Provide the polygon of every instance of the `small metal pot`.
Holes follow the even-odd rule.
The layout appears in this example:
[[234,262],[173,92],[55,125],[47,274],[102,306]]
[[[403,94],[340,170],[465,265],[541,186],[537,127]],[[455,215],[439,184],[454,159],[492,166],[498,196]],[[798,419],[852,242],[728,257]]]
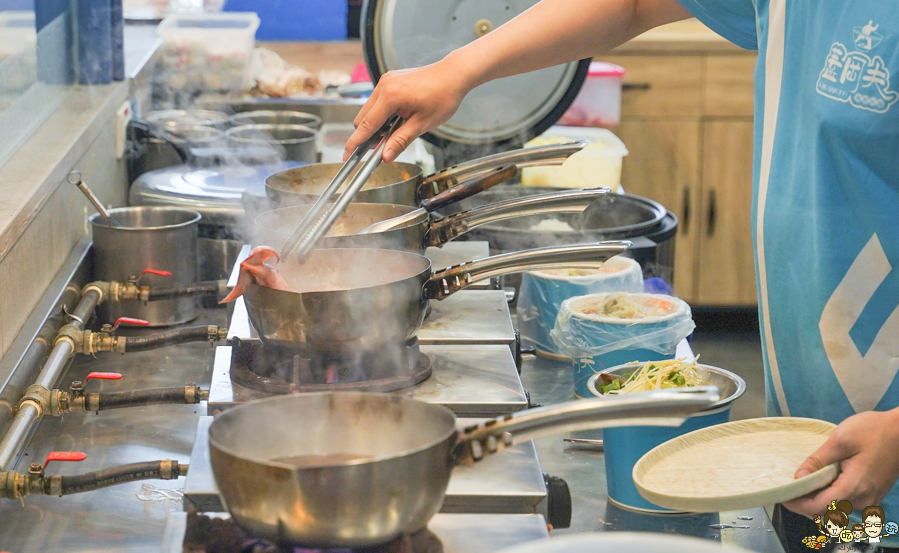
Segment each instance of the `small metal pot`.
[[[568,157],[586,147],[587,142],[571,142],[505,152],[458,164],[425,177],[420,166],[407,163],[380,164],[352,200],[358,202],[419,206],[421,201],[432,197],[464,181],[487,173],[505,165],[513,164],[520,168],[532,166],[562,164]],[[342,168],[342,163],[318,163],[312,165],[290,169],[276,173],[266,179],[266,194],[273,208],[313,204]]]
[[[128,207],[109,210],[121,227],[113,227],[107,224],[99,214],[92,215],[89,220],[93,228],[93,258],[94,280],[125,282],[131,277],[140,278],[143,285],[169,287],[196,284],[198,249],[197,244],[198,226],[201,216],[196,211],[170,207]],[[120,317],[133,317],[146,320],[153,326],[165,326],[183,323],[198,317],[198,301],[194,296],[146,303],[138,300],[105,301],[97,308],[101,322],[113,322]],[[171,272],[169,277],[141,273],[146,269]]]
[[211,110],[161,110],[148,113],[142,120],[153,125],[157,125],[162,127],[179,126],[206,126],[218,128],[224,128],[228,121],[228,117],[225,113]]
[[[436,217],[425,212],[401,227],[385,231],[367,234],[360,234],[368,225],[410,213],[416,209],[410,206],[383,204],[351,203],[337,220],[329,233],[318,245],[323,248],[379,248],[424,253],[427,247],[441,247],[449,241],[477,227],[500,219],[548,213],[580,213],[594,201],[608,193],[608,189],[587,189],[583,190],[571,190],[504,201],[445,217]],[[309,210],[310,206],[290,206],[263,213],[255,217],[254,244],[282,244],[287,238],[293,229]]]
[[284,160],[310,163],[314,163],[318,160],[317,149],[317,131],[306,126],[280,124],[276,125],[264,124],[254,124],[234,127],[226,131],[227,140],[237,147],[263,147],[267,146],[276,149]]
[[264,110],[244,112],[233,115],[229,118],[228,123],[232,126],[238,126],[259,124],[276,125],[301,125],[318,131],[321,129],[322,121],[320,117],[312,114],[296,111]]

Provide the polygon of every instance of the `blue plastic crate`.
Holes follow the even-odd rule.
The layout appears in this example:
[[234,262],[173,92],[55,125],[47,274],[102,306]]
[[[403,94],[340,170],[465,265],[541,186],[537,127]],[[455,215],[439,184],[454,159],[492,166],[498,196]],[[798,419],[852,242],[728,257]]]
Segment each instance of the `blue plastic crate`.
[[249,11],[256,12],[260,19],[260,25],[255,38],[260,41],[322,41],[343,40],[347,39],[347,24],[348,2],[344,0],[226,0],[224,11]]

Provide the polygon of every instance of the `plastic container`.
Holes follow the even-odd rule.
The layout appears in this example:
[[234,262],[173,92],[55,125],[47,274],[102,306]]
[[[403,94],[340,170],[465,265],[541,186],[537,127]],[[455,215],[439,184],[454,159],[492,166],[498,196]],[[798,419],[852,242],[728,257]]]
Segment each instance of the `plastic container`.
[[587,147],[570,157],[560,166],[547,166],[523,168],[521,172],[521,184],[527,186],[544,186],[564,188],[579,188],[608,187],[614,190],[619,188],[623,159],[628,153],[623,142],[609,130],[596,128],[553,126],[541,136],[529,142],[526,146],[537,146],[576,140],[585,140],[589,143]]
[[177,90],[218,92],[222,93],[233,92],[240,93],[252,85],[252,54],[255,43],[255,37],[260,21],[258,16],[251,12],[230,12],[231,13],[183,14],[168,15],[160,24],[156,32],[164,39],[159,68],[164,83]]
[[568,359],[559,349],[550,336],[562,303],[569,298],[595,293],[614,292],[642,292],[644,288],[642,270],[638,262],[632,259],[617,255],[605,263],[600,271],[591,274],[571,276],[562,271],[534,271],[523,274],[517,309],[518,320],[522,338],[535,344],[538,354],[547,357]]
[[580,399],[593,396],[588,387],[588,381],[595,374],[616,366],[632,362],[660,361],[673,358],[676,352],[677,344],[689,335],[695,327],[689,305],[682,300],[670,296],[640,293],[627,295],[632,300],[645,303],[662,301],[666,306],[662,315],[633,319],[625,319],[605,315],[585,313],[585,309],[606,299],[612,294],[594,294],[572,298],[564,301],[560,308],[556,323],[550,335],[559,350],[572,359],[575,393]]
[[262,41],[342,41],[347,39],[347,24],[348,2],[340,0],[226,0],[224,8],[226,12],[252,11],[258,14],[261,21],[257,38]]
[[558,122],[559,125],[572,126],[611,128],[620,124],[622,83],[625,72],[624,68],[610,63],[602,62],[592,62],[589,67],[587,79],[573,103]]
[[[699,365],[698,370],[703,376],[703,383],[717,386],[722,398],[710,408],[692,416],[679,427],[632,426],[628,427],[606,428],[602,432],[608,500],[622,507],[643,512],[664,513],[677,513],[651,503],[640,495],[633,481],[632,472],[637,461],[653,448],[692,431],[728,422],[732,405],[745,391],[745,382],[738,375],[722,369],[706,365]],[[612,367],[604,372],[623,376],[639,367],[634,365]],[[588,387],[593,396],[604,397],[596,388],[595,382],[599,374],[589,379]]]

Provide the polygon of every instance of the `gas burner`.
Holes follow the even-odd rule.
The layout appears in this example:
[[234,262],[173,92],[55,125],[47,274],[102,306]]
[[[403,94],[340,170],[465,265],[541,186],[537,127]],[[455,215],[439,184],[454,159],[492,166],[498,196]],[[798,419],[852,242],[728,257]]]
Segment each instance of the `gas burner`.
[[287,546],[279,546],[267,541],[253,538],[230,518],[213,518],[195,513],[188,513],[186,529],[183,544],[183,553],[401,553],[443,553],[444,549],[440,539],[434,534],[426,529],[409,536],[403,536],[391,542],[382,545],[352,550],[345,549],[335,550],[324,550]]
[[431,364],[429,358],[420,352],[417,337],[398,347],[388,347],[344,357],[335,357],[312,350],[293,350],[264,345],[259,341],[233,338],[230,369],[232,381],[247,387],[268,393],[283,394],[287,393],[344,390],[379,392],[389,392],[413,386],[427,379],[431,374]]

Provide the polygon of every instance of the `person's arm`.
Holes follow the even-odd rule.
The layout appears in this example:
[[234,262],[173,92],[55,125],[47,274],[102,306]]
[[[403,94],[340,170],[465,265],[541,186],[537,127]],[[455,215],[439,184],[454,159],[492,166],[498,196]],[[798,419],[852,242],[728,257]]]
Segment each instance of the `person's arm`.
[[593,56],[611,49],[656,26],[690,17],[690,13],[676,0],[543,0],[524,13],[484,36],[452,52],[439,62],[420,68],[387,72],[382,78],[353,123],[358,127],[346,144],[345,158],[392,114],[397,113],[407,121],[394,135],[385,148],[384,161],[391,162],[418,136],[446,122],[455,112],[465,95],[475,87],[491,80],[536,70]]
[[859,509],[879,503],[899,478],[899,408],[884,412],[863,412],[848,418],[838,425],[827,441],[800,466],[795,475],[799,478],[832,464],[839,463],[841,472],[835,481],[826,488],[799,499],[784,503],[784,508],[808,516],[825,512],[830,501],[846,499]]

